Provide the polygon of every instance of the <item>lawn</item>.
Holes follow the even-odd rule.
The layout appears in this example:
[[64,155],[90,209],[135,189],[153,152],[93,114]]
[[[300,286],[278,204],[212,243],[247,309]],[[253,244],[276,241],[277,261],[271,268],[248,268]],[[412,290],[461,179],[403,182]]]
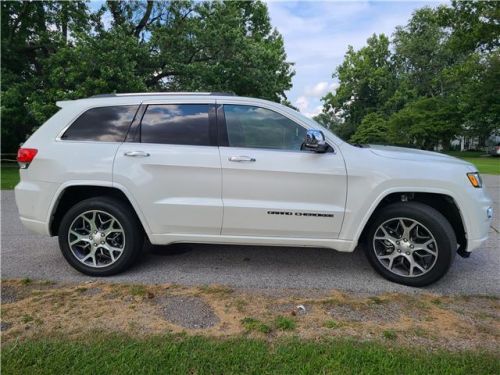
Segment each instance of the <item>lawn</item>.
[[160,336],[144,339],[137,339],[124,336],[94,336],[83,340],[55,339],[31,339],[6,345],[2,349],[2,374],[98,374],[150,374],[154,373],[175,374],[239,374],[243,373],[260,374],[313,374],[324,373],[347,374],[379,373],[392,374],[495,374],[500,366],[500,359],[492,353],[478,352],[465,352],[427,351],[397,347],[392,348],[375,343],[358,343],[331,339],[312,341],[295,339],[279,340],[273,343],[251,338],[221,339],[183,336]]
[[487,174],[500,174],[500,157],[494,157],[487,155],[483,152],[466,152],[448,152],[447,154],[463,159],[475,165],[480,173]]
[[19,167],[15,164],[6,164],[2,163],[1,168],[1,189],[13,189],[15,186],[19,181]]

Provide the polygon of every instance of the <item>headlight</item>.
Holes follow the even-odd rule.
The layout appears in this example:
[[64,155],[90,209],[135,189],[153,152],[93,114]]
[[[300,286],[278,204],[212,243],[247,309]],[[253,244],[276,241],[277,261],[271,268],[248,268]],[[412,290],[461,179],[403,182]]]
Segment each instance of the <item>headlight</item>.
[[470,172],[472,173],[467,173],[467,176],[472,185],[476,188],[481,188],[482,186],[482,181],[479,172]]

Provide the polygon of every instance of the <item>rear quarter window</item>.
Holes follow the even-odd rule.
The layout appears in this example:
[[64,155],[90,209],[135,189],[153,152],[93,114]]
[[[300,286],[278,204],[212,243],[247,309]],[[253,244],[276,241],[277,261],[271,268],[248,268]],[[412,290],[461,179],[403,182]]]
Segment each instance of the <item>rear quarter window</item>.
[[129,127],[138,109],[139,105],[131,105],[129,106],[116,106],[100,107],[89,109],[77,118],[65,132],[60,139],[66,140],[85,141],[118,142],[124,142]]

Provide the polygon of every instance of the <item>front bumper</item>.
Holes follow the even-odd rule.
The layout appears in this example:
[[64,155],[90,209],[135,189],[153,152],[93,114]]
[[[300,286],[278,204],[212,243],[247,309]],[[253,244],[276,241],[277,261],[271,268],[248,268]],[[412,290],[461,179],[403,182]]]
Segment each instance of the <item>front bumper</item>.
[[466,216],[468,222],[467,229],[467,246],[465,252],[469,253],[479,248],[487,241],[492,223],[494,214],[493,209],[492,201],[486,193],[483,193],[482,199],[476,201],[474,207],[462,213],[468,216]]

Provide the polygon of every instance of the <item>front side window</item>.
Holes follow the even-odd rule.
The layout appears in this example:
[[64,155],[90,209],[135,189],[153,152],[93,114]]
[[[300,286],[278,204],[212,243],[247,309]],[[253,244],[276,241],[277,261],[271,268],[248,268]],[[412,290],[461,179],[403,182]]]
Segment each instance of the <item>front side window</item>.
[[127,133],[129,127],[138,109],[137,105],[129,106],[113,106],[93,108],[86,111],[77,119],[73,123],[60,138],[66,140],[85,141],[122,142],[123,142]]
[[234,147],[262,148],[271,149],[299,151],[306,135],[306,129],[284,116],[271,110],[259,107],[240,105],[224,105],[224,109],[227,131],[229,146]]
[[149,105],[145,113],[141,123],[141,142],[146,143],[155,143],[185,145],[196,145],[201,146],[210,145],[209,118],[209,104],[169,104],[167,105]]

